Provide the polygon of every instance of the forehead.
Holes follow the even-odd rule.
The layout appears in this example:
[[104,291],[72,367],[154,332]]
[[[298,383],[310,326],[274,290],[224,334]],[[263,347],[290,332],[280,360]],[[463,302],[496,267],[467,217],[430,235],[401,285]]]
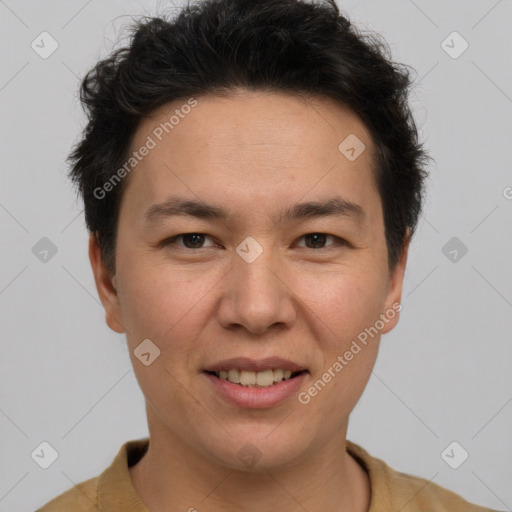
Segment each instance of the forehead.
[[138,126],[130,150],[136,151],[145,145],[151,146],[129,177],[125,193],[141,207],[150,203],[165,201],[167,195],[179,193],[189,198],[213,199],[233,203],[246,211],[255,200],[272,197],[275,207],[297,201],[302,197],[313,200],[335,191],[355,202],[368,202],[371,195],[375,201],[376,189],[373,170],[373,145],[369,131],[359,117],[347,108],[328,98],[308,98],[284,93],[243,91],[224,96],[209,95],[175,101],[160,107]]

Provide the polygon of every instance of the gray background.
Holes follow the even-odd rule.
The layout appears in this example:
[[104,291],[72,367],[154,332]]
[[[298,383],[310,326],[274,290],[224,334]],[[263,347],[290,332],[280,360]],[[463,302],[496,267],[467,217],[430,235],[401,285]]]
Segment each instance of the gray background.
[[[378,31],[388,40],[395,59],[413,66],[418,74],[412,100],[421,135],[437,163],[431,168],[427,205],[410,252],[403,297],[403,311],[398,327],[382,339],[379,359],[367,389],[352,415],[348,437],[398,470],[421,476],[462,494],[467,500],[501,510],[512,508],[512,346],[510,333],[512,326],[512,187],[511,159],[512,95],[511,43],[512,9],[511,1],[351,1],[338,2],[360,28]],[[65,158],[85,121],[77,100],[78,80],[97,59],[109,53],[131,14],[152,14],[172,4],[148,1],[0,1],[1,47],[0,94],[1,123],[0,254],[0,315],[2,330],[2,354],[0,360],[0,512],[32,510],[76,483],[99,474],[109,464],[124,441],[147,435],[143,398],[132,371],[123,336],[111,332],[106,325],[87,257],[87,236],[79,204],[65,176]],[[49,442],[59,453],[58,459],[45,471],[30,456],[43,440]],[[454,440],[469,452],[469,457],[457,470],[449,467],[440,454]],[[49,32],[60,47],[45,60],[30,47],[43,30]],[[448,55],[440,44],[455,30],[469,43],[469,48],[456,59]],[[31,250],[42,237],[50,238],[58,252],[42,262]],[[446,43],[457,53],[463,41],[451,38]],[[454,236],[459,247],[442,248]],[[461,242],[469,251],[462,257]]]

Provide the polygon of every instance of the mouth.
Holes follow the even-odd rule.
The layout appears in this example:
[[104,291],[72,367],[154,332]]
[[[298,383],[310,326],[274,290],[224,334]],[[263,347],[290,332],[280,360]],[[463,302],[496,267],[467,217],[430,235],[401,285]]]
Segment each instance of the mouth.
[[296,378],[303,374],[308,373],[308,370],[303,370],[293,371],[289,369],[279,368],[270,368],[259,371],[255,371],[238,368],[229,368],[231,369],[217,371],[211,370],[207,370],[204,372],[219,379],[244,387],[268,388],[276,385],[284,381],[288,381]]
[[290,400],[295,395],[307,384],[310,374],[309,369],[290,360],[279,357],[269,357],[262,359],[253,359],[245,357],[239,357],[217,362],[207,366],[202,372],[211,391],[222,399],[239,408],[258,409],[270,409]]

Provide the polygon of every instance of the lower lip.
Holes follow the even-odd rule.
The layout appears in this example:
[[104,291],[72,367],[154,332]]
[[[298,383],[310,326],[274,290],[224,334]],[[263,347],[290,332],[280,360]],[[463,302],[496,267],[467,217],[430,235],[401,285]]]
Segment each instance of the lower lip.
[[280,382],[268,387],[247,387],[232,383],[205,372],[204,374],[217,392],[225,399],[231,403],[243,408],[250,408],[254,409],[261,408],[272,408],[298,392],[306,376],[307,372],[302,373],[293,378]]

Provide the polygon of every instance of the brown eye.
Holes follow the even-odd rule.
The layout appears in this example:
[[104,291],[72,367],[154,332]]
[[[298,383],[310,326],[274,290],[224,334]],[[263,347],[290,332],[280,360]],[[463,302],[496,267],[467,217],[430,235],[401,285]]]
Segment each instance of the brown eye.
[[185,247],[194,249],[201,248],[204,242],[205,238],[205,234],[195,233],[187,233],[189,234],[179,235],[182,237],[183,243]]
[[321,233],[314,233],[306,235],[304,237],[306,241],[306,247],[311,248],[322,248],[325,244],[328,235]]
[[[214,247],[216,244],[212,242],[209,236],[201,233],[186,233],[184,234],[176,235],[161,242],[160,247],[174,247],[178,249],[201,249],[210,247]],[[209,241],[206,245],[204,244]]]
[[352,247],[352,245],[344,239],[337,236],[325,233],[320,233],[316,232],[306,234],[299,238],[296,247],[300,247],[302,249],[310,249],[314,251],[328,250],[346,247]]

